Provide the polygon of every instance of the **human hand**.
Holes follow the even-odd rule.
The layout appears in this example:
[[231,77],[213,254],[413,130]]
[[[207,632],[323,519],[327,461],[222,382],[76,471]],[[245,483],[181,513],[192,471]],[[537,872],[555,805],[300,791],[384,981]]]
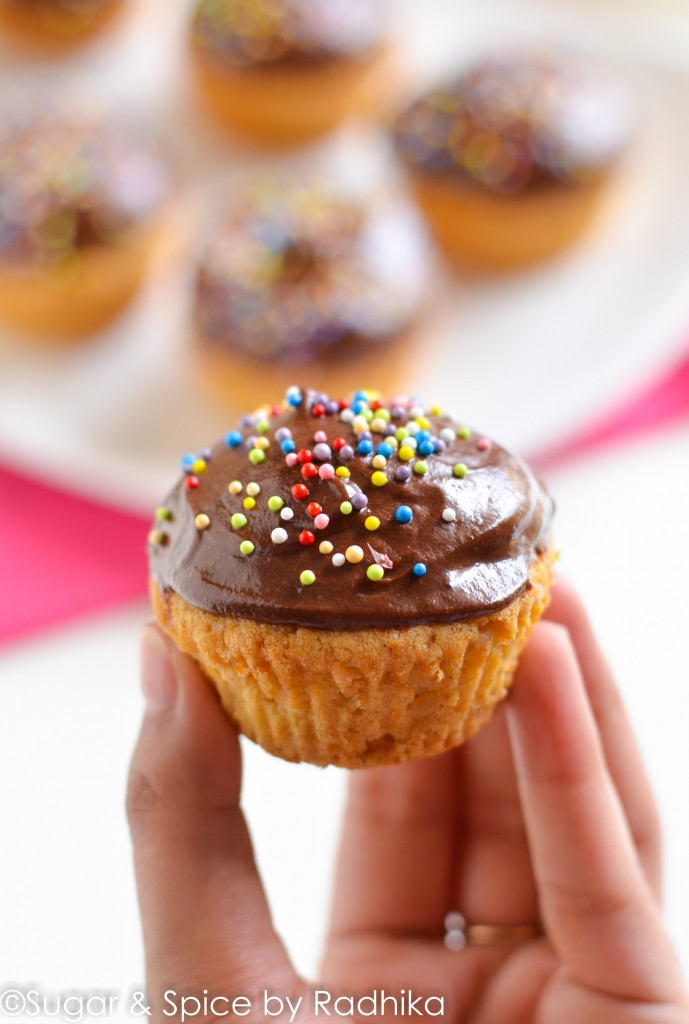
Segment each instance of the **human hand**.
[[[444,996],[445,1019],[474,1024],[688,1024],[689,998],[660,913],[660,833],[653,799],[621,700],[578,598],[560,581],[546,620],[537,626],[522,657],[511,695],[490,724],[466,745],[434,759],[353,773],[335,887],[334,904],[319,988],[356,996],[379,990]],[[148,627],[142,643],[142,682],[149,706],[132,763],[128,802],[146,950],[148,991],[156,1020],[179,1019],[162,1000],[164,990],[207,996],[268,991],[303,999],[297,1021],[313,1022],[312,986],[297,977],[273,928],[239,803],[241,768],[237,736],[192,661],[181,655],[156,627]],[[456,908],[471,922],[504,926],[540,922],[546,935],[514,945],[449,951],[443,944],[443,918]],[[205,1019],[218,1018],[229,1006],[218,1001]]]

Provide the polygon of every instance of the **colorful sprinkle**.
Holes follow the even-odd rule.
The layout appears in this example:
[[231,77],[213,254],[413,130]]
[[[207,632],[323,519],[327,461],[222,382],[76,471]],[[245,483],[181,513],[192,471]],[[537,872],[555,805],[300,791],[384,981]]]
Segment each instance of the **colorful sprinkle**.
[[364,523],[366,529],[370,531],[374,531],[378,530],[381,524],[379,519],[375,516],[372,515],[367,517]]
[[379,581],[383,579],[384,575],[384,569],[380,565],[374,564],[368,567],[366,574],[369,580],[375,581]]
[[246,516],[242,513],[237,512],[233,514],[231,518],[231,524],[234,529],[241,529],[246,526],[248,521]]
[[318,514],[322,512],[322,506],[317,502],[310,502],[307,506],[306,510],[309,515],[313,517],[317,516]]
[[282,544],[286,542],[288,538],[287,531],[280,527],[276,527],[271,533],[271,540],[276,544]]
[[371,477],[371,481],[375,486],[379,487],[384,486],[387,482],[387,477],[385,473],[380,471],[375,471]]
[[332,479],[335,475],[335,468],[329,463],[320,466],[319,471],[319,477],[324,480]]
[[150,544],[158,546],[165,544],[167,537],[163,530],[155,529],[149,532],[148,539]]
[[376,454],[371,461],[372,466],[376,469],[381,470],[385,468],[387,464],[387,459],[384,455]]
[[282,498],[276,495],[272,495],[268,500],[268,508],[272,511],[279,511],[284,507],[284,502]]
[[292,496],[297,500],[305,500],[309,495],[309,489],[303,484],[299,483],[294,485],[291,489]]
[[309,586],[315,583],[316,579],[315,573],[310,570],[303,570],[300,574],[300,583],[304,586]]
[[255,482],[251,482],[247,484],[246,491],[249,496],[255,497],[259,494],[261,489],[259,484]]
[[168,521],[172,519],[172,514],[171,510],[166,507],[162,506],[157,509],[155,514],[155,518],[160,521]]
[[231,494],[236,495],[240,494],[243,489],[243,486],[240,481],[234,479],[228,486],[228,490]]
[[403,461],[409,461],[414,458],[415,454],[415,450],[411,447],[405,444],[399,449],[398,454],[399,459]]
[[301,545],[308,546],[312,545],[315,541],[315,536],[312,531],[308,530],[302,530],[299,535],[299,541]]
[[314,524],[317,530],[321,530],[326,529],[330,521],[329,516],[323,513],[317,514],[314,519]]
[[193,473],[198,475],[204,473],[207,468],[207,464],[204,458],[197,458],[194,462],[191,468]]
[[254,448],[249,452],[248,456],[249,460],[253,465],[257,465],[261,463],[265,460],[265,453],[259,448]]
[[330,541],[324,540],[319,545],[319,553],[326,555],[332,553],[333,549],[333,545]]
[[332,563],[335,567],[339,567],[345,564],[346,559],[344,554],[340,553],[335,553],[332,558]]
[[340,511],[345,515],[350,515],[353,511],[353,504],[349,501],[345,500],[340,505]]
[[199,486],[199,481],[197,477],[193,475],[191,475],[185,478],[185,487],[190,490],[195,489]]
[[467,427],[462,425],[457,431],[457,437],[463,440],[468,439],[471,435],[471,430]]
[[427,568],[425,564],[421,562],[417,562],[412,568],[412,572],[416,577],[420,577],[424,576],[427,572]]
[[254,552],[255,548],[254,543],[249,540],[245,540],[240,543],[240,552],[244,555],[250,555]]
[[400,505],[395,511],[395,520],[400,523],[405,524],[413,520],[413,512],[412,508],[406,505]]
[[465,464],[460,462],[454,465],[453,470],[453,475],[458,478],[464,478],[468,472],[468,468]]
[[280,512],[280,516],[283,521],[291,521],[294,516],[294,511],[289,507],[283,507]]
[[421,460],[417,460],[414,464],[413,469],[414,473],[418,475],[425,475],[428,470],[428,466],[426,462]]
[[336,470],[336,476],[340,478],[347,479],[350,475],[350,470],[345,466],[339,466]]
[[228,433],[225,438],[225,441],[228,446],[233,448],[238,446],[242,443],[243,439],[241,432],[237,430],[233,430]]
[[364,554],[363,549],[357,545],[352,545],[347,548],[345,552],[345,557],[347,561],[353,564],[359,563],[363,560]]
[[484,437],[477,442],[477,446],[479,450],[486,451],[490,450],[492,447],[492,443],[489,439]]
[[457,517],[455,509],[446,506],[442,513],[442,519],[446,522],[455,522]]
[[256,506],[256,502],[255,498],[251,497],[246,497],[243,501],[243,507],[248,510],[253,510]]

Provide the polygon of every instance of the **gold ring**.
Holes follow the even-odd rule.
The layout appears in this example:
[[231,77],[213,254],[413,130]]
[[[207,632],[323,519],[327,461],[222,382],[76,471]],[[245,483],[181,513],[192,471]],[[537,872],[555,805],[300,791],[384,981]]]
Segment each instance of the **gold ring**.
[[445,930],[444,943],[447,949],[458,951],[468,946],[485,948],[506,947],[517,945],[541,936],[545,933],[539,924],[496,925],[482,924],[468,924],[462,915],[456,911],[450,911],[445,918]]

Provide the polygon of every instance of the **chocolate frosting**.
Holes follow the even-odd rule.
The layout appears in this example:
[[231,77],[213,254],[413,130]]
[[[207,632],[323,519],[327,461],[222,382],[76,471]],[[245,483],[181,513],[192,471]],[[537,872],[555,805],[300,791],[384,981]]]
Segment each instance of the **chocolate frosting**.
[[52,112],[40,114],[24,109],[14,112],[4,111],[0,123],[0,260],[18,269],[38,263],[56,264],[89,247],[115,244],[127,233],[155,217],[171,197],[173,180],[159,144],[143,126],[116,118],[101,125],[91,118],[64,118]]
[[398,153],[409,166],[430,173],[451,175],[459,181],[499,193],[514,194],[531,187],[560,182],[572,186],[598,178],[619,155],[630,137],[630,103],[618,84],[590,61],[554,53],[547,55],[527,52],[493,56],[474,65],[454,80],[437,87],[418,100],[398,118],[393,131]]
[[[521,460],[437,410],[425,410],[417,400],[399,399],[379,409],[368,393],[358,392],[345,410],[328,397],[295,388],[288,391],[285,403],[245,418],[240,428],[199,456],[184,456],[185,473],[158,512],[149,539],[151,572],[164,591],[174,591],[191,605],[216,614],[326,629],[392,627],[476,617],[504,607],[529,586],[529,566],[548,545],[553,504],[540,482]],[[285,503],[282,509],[268,506],[277,497]]]
[[383,36],[385,21],[384,0],[198,0],[193,20],[193,38],[196,45],[219,61],[231,67],[259,67],[284,62],[312,62],[366,57],[376,50]]
[[211,235],[199,262],[195,281],[194,318],[200,340],[229,353],[236,349],[259,360],[269,359],[292,365],[341,356],[348,359],[366,345],[389,342],[410,326],[420,309],[427,280],[425,236],[416,215],[404,203],[385,201],[376,204],[364,202],[337,190],[278,179],[255,187],[235,197],[215,214]]

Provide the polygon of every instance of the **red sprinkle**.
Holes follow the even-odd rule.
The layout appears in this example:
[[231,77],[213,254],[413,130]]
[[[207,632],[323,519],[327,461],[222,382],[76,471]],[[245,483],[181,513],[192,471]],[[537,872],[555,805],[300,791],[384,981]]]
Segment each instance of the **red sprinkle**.
[[194,489],[198,487],[199,483],[199,479],[194,475],[188,475],[185,480],[185,485],[187,489]]
[[345,399],[338,399],[338,407],[340,411],[342,411],[350,406],[350,402]]
[[300,464],[304,464],[312,461],[313,456],[313,452],[307,449],[301,449],[297,454],[297,459]]
[[308,462],[302,466],[302,476],[306,479],[310,479],[316,477],[318,474],[318,469],[312,462]]
[[314,533],[308,530],[303,530],[299,535],[299,542],[303,545],[307,546],[313,544],[315,541],[315,537]]
[[311,411],[312,416],[316,417],[320,417],[325,416],[326,412],[325,406],[321,403],[315,403],[312,408]]
[[336,451],[338,451],[347,444],[345,439],[341,437],[336,437],[332,443],[332,448]]
[[271,418],[274,418],[280,415],[283,410],[280,405],[273,405],[271,408]]
[[376,411],[383,408],[384,404],[381,400],[375,399],[370,403],[370,407],[372,411]]
[[304,484],[298,483],[291,488],[291,492],[293,497],[298,500],[302,500],[306,499],[309,495],[309,490]]
[[315,502],[311,502],[307,507],[306,511],[310,516],[314,517],[318,515],[323,511],[322,507],[319,503]]

